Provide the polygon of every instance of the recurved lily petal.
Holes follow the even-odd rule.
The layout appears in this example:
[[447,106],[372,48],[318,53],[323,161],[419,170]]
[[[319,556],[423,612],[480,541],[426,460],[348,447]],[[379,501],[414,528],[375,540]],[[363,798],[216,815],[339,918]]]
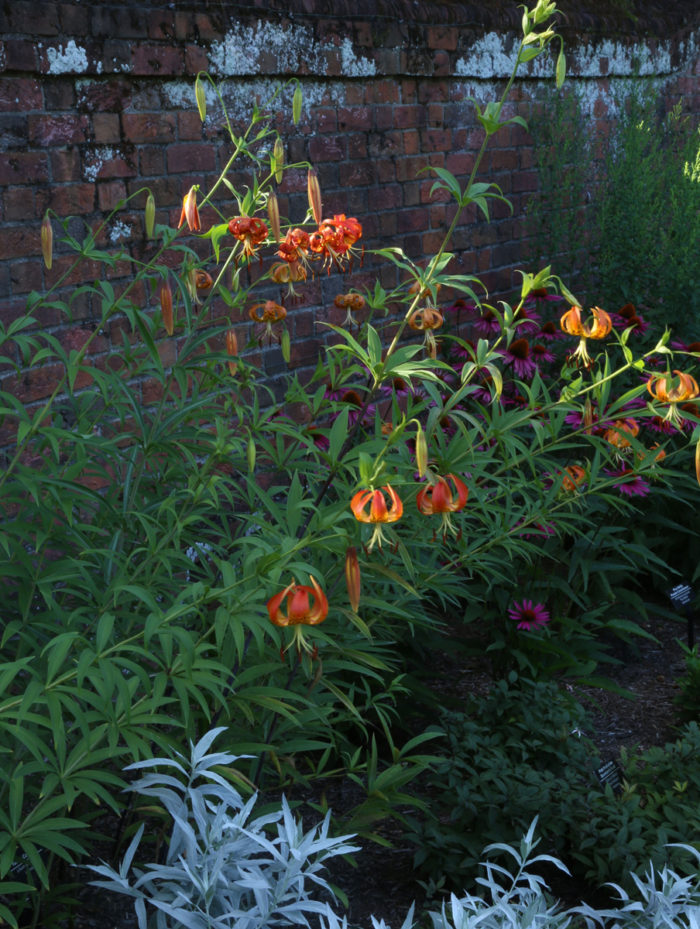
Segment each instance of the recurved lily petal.
[[[325,620],[329,607],[326,595],[314,577],[310,577],[311,586],[296,584],[294,578],[289,585],[269,600],[267,606],[270,621],[276,626],[283,627],[298,625],[317,625]],[[286,600],[286,611],[282,608]]]
[[[360,490],[353,496],[350,506],[355,518],[364,523],[391,523],[399,520],[403,513],[403,504],[391,485],[386,485],[380,489],[374,490],[370,489]],[[385,494],[389,498],[391,506],[387,507]],[[370,504],[369,511],[366,510],[368,502]]]

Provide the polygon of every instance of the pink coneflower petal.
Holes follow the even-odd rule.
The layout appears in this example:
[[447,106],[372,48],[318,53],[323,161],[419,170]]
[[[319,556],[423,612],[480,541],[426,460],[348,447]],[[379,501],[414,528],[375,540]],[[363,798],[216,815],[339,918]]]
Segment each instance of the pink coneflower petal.
[[532,357],[530,347],[527,339],[520,338],[512,341],[507,349],[503,350],[504,363],[506,366],[511,365],[513,369],[515,376],[519,378],[530,378],[536,373],[537,366]]
[[556,357],[552,351],[543,343],[536,343],[531,346],[531,350],[532,356],[536,364],[545,363],[551,363],[555,361]]
[[517,628],[522,630],[531,631],[541,629],[549,623],[550,619],[550,614],[541,603],[534,604],[532,600],[524,599],[519,603],[515,600],[512,607],[508,611],[509,618],[517,623]]
[[613,483],[613,487],[626,496],[645,496],[649,494],[650,490],[650,485],[631,469],[624,467],[616,471],[606,471],[610,476],[620,479]]
[[479,319],[474,322],[473,327],[474,331],[482,338],[489,338],[501,332],[501,325],[498,319],[491,310],[485,310]]

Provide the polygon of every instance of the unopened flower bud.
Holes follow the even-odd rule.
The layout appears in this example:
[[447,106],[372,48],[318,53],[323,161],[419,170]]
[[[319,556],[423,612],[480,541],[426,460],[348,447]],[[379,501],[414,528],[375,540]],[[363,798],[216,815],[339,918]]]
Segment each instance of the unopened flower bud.
[[[237,337],[235,332],[232,328],[227,330],[225,338],[227,354],[233,358],[237,357],[238,353],[238,346]],[[235,375],[237,368],[237,362],[232,360],[228,362],[228,367],[231,375]]]
[[160,287],[160,301],[163,324],[168,335],[172,335],[174,330],[173,307],[173,300],[171,288],[167,281]]
[[52,265],[53,243],[53,232],[48,210],[44,216],[41,226],[41,242],[43,259],[47,269],[51,269]]
[[281,240],[281,232],[279,206],[277,197],[274,191],[270,191],[268,195],[267,206],[267,211],[271,229],[275,238],[275,241],[279,243]]
[[273,149],[273,160],[274,164],[273,169],[276,183],[280,184],[283,178],[284,154],[285,156],[284,144],[281,138],[277,136]]
[[309,206],[316,224],[320,225],[322,221],[322,204],[320,184],[318,178],[318,174],[314,168],[309,168],[307,176],[307,189]]
[[417,469],[421,478],[425,477],[428,467],[428,448],[425,433],[420,424],[418,424],[415,446],[415,453]]
[[155,211],[156,207],[154,195],[149,191],[145,207],[145,230],[147,238],[152,238],[154,233],[155,221]]
[[349,547],[346,552],[345,565],[345,572],[348,595],[353,612],[357,613],[360,601],[361,593],[361,575],[356,547]]

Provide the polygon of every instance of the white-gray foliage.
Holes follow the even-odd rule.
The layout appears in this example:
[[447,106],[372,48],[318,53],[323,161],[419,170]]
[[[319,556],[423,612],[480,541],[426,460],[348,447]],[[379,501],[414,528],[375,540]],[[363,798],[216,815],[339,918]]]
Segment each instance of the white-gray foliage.
[[239,793],[213,768],[232,764],[238,757],[228,753],[207,753],[216,737],[225,730],[220,728],[209,731],[192,749],[189,763],[168,758],[143,760],[126,769],[172,768],[176,774],[147,773],[131,786],[136,793],[159,800],[172,819],[172,831],[165,864],[149,863],[144,868],[132,867],[145,827],[141,825],[129,846],[118,871],[104,864],[90,868],[106,880],[92,882],[97,886],[132,896],[140,929],[264,929],[275,926],[309,926],[308,915],[319,916],[331,911],[329,904],[314,897],[321,890],[333,894],[322,874],[325,859],[358,850],[347,843],[350,836],[329,837],[330,815],[307,833],[293,815],[284,797],[281,808],[268,815],[251,818],[256,796],[244,803]]
[[[320,929],[348,929],[347,917],[339,917],[329,902],[316,899],[319,890],[332,898],[332,890],[321,873],[326,858],[359,850],[347,843],[353,836],[329,837],[330,812],[319,825],[305,833],[283,797],[281,809],[251,820],[255,796],[246,801],[214,768],[233,764],[237,757],[227,753],[207,753],[222,728],[211,730],[192,748],[190,762],[158,758],[135,763],[129,769],[172,768],[176,774],[148,773],[133,784],[132,790],[161,802],[172,819],[172,833],[165,863],[133,868],[133,879],[129,876],[145,828],[142,824],[130,844],[118,871],[105,864],[90,868],[105,879],[93,884],[133,897],[139,929],[255,929],[295,925],[309,928],[309,915]],[[440,911],[426,914],[434,929],[602,929],[700,929],[700,851],[683,845],[698,861],[699,873],[685,877],[666,867],[658,873],[652,865],[643,877],[632,875],[636,889],[634,898],[618,885],[611,885],[621,900],[617,907],[596,910],[586,904],[564,910],[550,895],[545,879],[532,869],[543,862],[569,873],[563,862],[547,854],[534,855],[536,818],[517,849],[499,842],[488,846],[484,853],[500,852],[512,858],[510,869],[491,861],[483,862],[485,876],[477,878],[480,894],[453,895]],[[412,905],[400,929],[414,929],[414,910]],[[385,922],[372,917],[372,929],[389,929]]]

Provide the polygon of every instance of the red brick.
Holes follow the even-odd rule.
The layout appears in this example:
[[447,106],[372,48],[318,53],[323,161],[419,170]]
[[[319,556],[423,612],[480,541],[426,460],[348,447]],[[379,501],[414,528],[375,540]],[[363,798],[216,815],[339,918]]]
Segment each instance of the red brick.
[[109,112],[122,112],[130,105],[131,89],[129,83],[122,78],[111,78],[96,79],[94,83],[81,86],[77,103],[79,109],[90,112],[95,111],[102,113]]
[[118,113],[95,113],[92,118],[93,138],[96,143],[116,143],[120,141],[120,126]]
[[177,114],[177,125],[178,137],[180,141],[201,141],[202,137],[202,122],[197,111],[182,112]]
[[340,131],[352,130],[353,129],[367,130],[372,128],[372,109],[368,106],[363,106],[350,109],[342,108],[338,110],[338,127]]
[[38,115],[29,115],[28,125],[29,129],[29,140],[41,146],[49,146],[70,145],[85,141],[88,137],[88,121],[85,115],[76,116],[72,115],[52,116],[46,114]]
[[194,75],[201,71],[207,71],[209,66],[208,57],[205,50],[196,45],[186,45],[185,52],[185,62],[184,60],[185,74]]
[[103,181],[97,184],[98,200],[98,206],[100,210],[107,211],[114,209],[119,201],[127,198],[126,186],[123,180]]
[[18,222],[26,222],[29,217],[34,215],[33,211],[34,203],[33,191],[24,187],[8,188],[3,194],[3,219],[5,223]]
[[37,70],[37,63],[38,63],[36,42],[19,39],[8,38],[3,41],[5,70],[18,71],[27,71],[31,72]]
[[85,174],[93,180],[117,177],[128,177],[136,174],[135,168],[131,160],[123,155],[117,150],[108,149],[104,151],[99,148],[88,150],[84,156]]
[[318,132],[322,134],[331,133],[337,131],[338,122],[337,117],[337,113],[334,108],[326,107],[320,107],[313,110],[314,124]]
[[122,118],[122,126],[126,138],[133,143],[167,143],[173,141],[175,137],[176,118],[174,114],[150,113],[123,113]]
[[167,170],[172,173],[195,172],[200,175],[204,171],[215,171],[215,152],[213,146],[209,145],[192,143],[172,144],[167,151]]
[[433,76],[438,77],[448,77],[451,75],[452,69],[451,61],[448,52],[442,50],[434,51],[433,58]]
[[428,129],[421,132],[421,138],[422,150],[428,152],[449,152],[452,147],[451,130]]
[[32,0],[13,0],[13,2],[5,5],[7,19],[4,25],[4,31],[11,33],[21,33],[33,35],[56,35],[60,33],[59,12],[57,4]]
[[393,123],[395,128],[410,128],[412,131],[424,124],[425,118],[425,111],[423,107],[412,105],[400,105],[393,108]]
[[140,148],[138,155],[139,157],[139,172],[142,177],[161,176],[165,173],[165,150],[161,147],[155,147]]
[[309,158],[313,164],[322,163],[326,161],[342,161],[346,156],[346,149],[345,140],[337,136],[331,135],[329,136],[315,136],[310,139],[309,144]]
[[348,157],[353,160],[360,159],[365,159],[367,156],[367,147],[366,134],[354,133],[347,138]]
[[48,180],[48,158],[44,153],[24,152],[17,152],[0,155],[0,184],[9,186],[15,184],[32,184]]
[[71,184],[71,185],[55,187],[51,193],[51,206],[60,217],[65,217],[69,215],[85,215],[93,212],[95,208],[95,186],[91,184]]
[[398,222],[398,233],[416,232],[428,229],[428,215],[427,210],[423,209],[402,210],[397,214]]
[[341,165],[339,174],[341,186],[365,186],[374,183],[374,167],[372,163],[362,162]]
[[171,40],[175,38],[175,13],[169,10],[161,8],[161,9],[149,13],[147,19],[147,34],[149,38],[159,40]]
[[[512,188],[514,192],[531,192],[537,190],[538,182],[538,176],[536,171],[517,171],[512,176]],[[505,186],[501,184],[502,188],[505,190]]]
[[41,286],[42,274],[42,264],[40,259],[25,261],[12,261],[10,267],[10,281],[13,294],[24,294],[36,289]]
[[184,53],[182,49],[168,46],[142,45],[132,48],[132,73],[139,75],[182,75],[184,68]]
[[80,154],[76,149],[69,151],[55,151],[51,152],[51,169],[52,179],[55,183],[77,181],[81,179]]
[[30,78],[14,78],[0,78],[0,111],[17,111],[26,112],[43,108],[43,100],[40,86],[37,80]]

